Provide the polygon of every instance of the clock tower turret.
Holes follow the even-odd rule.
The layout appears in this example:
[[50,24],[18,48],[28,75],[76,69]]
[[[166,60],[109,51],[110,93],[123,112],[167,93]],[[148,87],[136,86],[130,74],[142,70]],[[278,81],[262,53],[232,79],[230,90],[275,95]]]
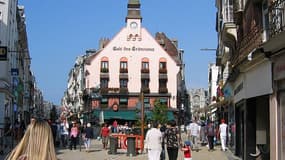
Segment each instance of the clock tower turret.
[[126,21],[127,29],[129,30],[128,37],[129,40],[141,39],[140,31],[141,29],[141,25],[142,19],[140,11],[140,5],[141,5],[139,0],[129,0],[128,3],[128,12],[125,21]]
[[139,19],[141,22],[142,18],[140,12],[140,1],[138,0],[129,0],[128,5],[128,14],[126,18],[126,23],[128,20],[129,19]]

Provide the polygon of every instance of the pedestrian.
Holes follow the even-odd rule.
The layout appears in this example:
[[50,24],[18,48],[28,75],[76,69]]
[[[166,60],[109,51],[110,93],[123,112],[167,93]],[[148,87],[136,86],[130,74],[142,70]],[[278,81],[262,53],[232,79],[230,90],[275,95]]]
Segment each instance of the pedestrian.
[[91,151],[90,150],[91,139],[93,136],[93,128],[91,127],[91,123],[87,123],[87,127],[83,130],[83,139],[86,151],[87,152]]
[[185,140],[184,145],[181,149],[184,153],[184,160],[192,160],[191,149],[191,142],[190,141],[186,141]]
[[165,132],[165,136],[164,137],[166,141],[166,146],[168,154],[169,160],[177,160],[178,154],[178,149],[180,144],[179,135],[178,128],[176,126],[176,122],[173,120],[169,122],[168,127]]
[[152,128],[147,131],[145,141],[148,154],[148,160],[160,160],[160,156],[162,148],[161,144],[162,142],[162,134],[158,127],[159,126],[157,122],[153,122],[152,127]]
[[207,150],[212,151],[214,150],[214,138],[216,131],[215,133],[215,128],[213,122],[211,121],[209,121],[209,124],[208,122],[206,132],[207,136],[209,149]]
[[109,129],[107,124],[105,123],[104,122],[102,129],[101,127],[101,131],[100,135],[102,139],[103,149],[107,149],[109,139],[110,133],[110,129]]
[[194,149],[198,152],[199,150],[198,141],[200,133],[200,127],[197,123],[197,118],[195,117],[192,122],[192,123],[189,124],[189,131],[188,136],[190,136],[190,139],[187,139],[192,142],[193,146],[192,150],[194,150]]
[[165,124],[163,124],[160,128],[161,134],[162,132],[162,138],[163,136],[162,141],[162,149],[160,157],[160,160],[165,160],[165,139],[164,138],[166,129],[167,129]]
[[224,119],[221,119],[221,124],[219,126],[218,135],[220,136],[221,144],[222,148],[221,149],[222,151],[226,151],[226,147],[227,135],[227,131],[228,125],[226,124]]
[[66,119],[65,119],[61,122],[60,127],[60,133],[61,141],[61,145],[64,149],[68,144],[68,140],[69,130],[68,132],[69,128],[69,125]]
[[14,122],[14,137],[18,143],[19,140],[20,142],[21,137],[20,136],[20,124],[18,120],[16,119]]
[[117,133],[118,131],[118,125],[117,120],[114,120],[113,124],[112,125],[112,130],[113,128],[112,132],[114,133]]
[[9,153],[5,159],[6,160],[57,160],[57,159],[53,142],[53,138],[52,131],[49,125],[46,121],[37,119],[27,127],[27,129],[22,139],[21,140],[13,150]]
[[202,145],[206,145],[207,143],[206,131],[206,127],[205,122],[201,122],[200,131],[200,140]]
[[74,150],[76,150],[77,142],[77,138],[79,134],[79,130],[77,125],[75,121],[72,125],[73,125],[70,132],[70,143],[69,148],[71,151],[73,147]]

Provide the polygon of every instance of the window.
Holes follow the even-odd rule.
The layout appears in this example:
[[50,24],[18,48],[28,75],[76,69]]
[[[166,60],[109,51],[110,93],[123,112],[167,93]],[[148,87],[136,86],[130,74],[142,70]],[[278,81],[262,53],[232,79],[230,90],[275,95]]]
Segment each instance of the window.
[[108,79],[100,79],[100,87],[103,88],[108,88]]
[[149,62],[144,62],[143,60],[141,68],[141,73],[149,73]]
[[101,72],[104,73],[108,73],[109,71],[109,65],[107,64],[109,64],[108,61],[109,61],[108,58],[109,57],[102,57],[101,60]]
[[124,97],[123,97],[119,99],[119,104],[122,105],[127,105],[128,103],[128,99]]
[[142,88],[149,88],[149,79],[142,79],[141,82]]
[[142,62],[142,69],[149,69],[149,62]]
[[144,107],[146,108],[150,108],[150,99],[148,98],[144,98]]
[[108,108],[108,98],[103,97],[101,100],[101,108]]
[[127,62],[123,61],[121,61],[120,64],[120,69],[127,69]]
[[160,62],[159,65],[159,69],[166,69],[166,62]]
[[167,105],[167,98],[160,98],[160,103],[163,105]]
[[101,61],[101,69],[108,69],[108,61]]
[[128,80],[126,79],[120,79],[120,88],[127,88],[127,86]]
[[167,80],[163,79],[160,79],[159,82],[159,88],[166,88]]
[[108,98],[102,98],[101,100],[101,104],[108,104]]

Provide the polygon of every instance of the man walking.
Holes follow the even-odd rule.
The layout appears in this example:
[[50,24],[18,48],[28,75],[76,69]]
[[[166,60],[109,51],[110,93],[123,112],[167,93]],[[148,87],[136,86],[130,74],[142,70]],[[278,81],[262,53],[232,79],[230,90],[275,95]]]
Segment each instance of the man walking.
[[151,160],[160,160],[160,156],[162,149],[161,142],[162,144],[162,134],[158,127],[159,126],[157,122],[153,122],[152,127],[151,129],[147,131],[145,140],[146,142],[146,146],[148,153],[148,159]]
[[214,149],[214,143],[215,129],[214,125],[212,121],[209,121],[209,124],[208,122],[206,132],[207,136],[209,148],[209,151],[213,151]]
[[60,126],[61,143],[62,147],[65,148],[68,144],[68,137],[69,133],[68,128],[69,130],[69,125],[67,121],[66,120],[65,118],[61,123]]
[[101,129],[101,133],[100,134],[102,138],[103,149],[107,149],[108,145],[109,138],[110,134],[110,131],[107,125],[107,123],[104,123],[102,128]]
[[227,123],[226,125],[224,118],[223,120],[222,118],[221,123],[219,126],[219,130],[218,132],[220,136],[221,144],[222,148],[221,149],[222,151],[226,151],[226,147],[227,135]]
[[[198,124],[197,125],[197,120],[196,116],[191,124],[190,122],[188,133],[188,139],[192,142],[193,146],[192,150],[193,148],[193,150],[196,149],[196,151],[199,151],[198,140],[198,138],[200,134],[200,128]],[[189,138],[190,136],[190,140]]]

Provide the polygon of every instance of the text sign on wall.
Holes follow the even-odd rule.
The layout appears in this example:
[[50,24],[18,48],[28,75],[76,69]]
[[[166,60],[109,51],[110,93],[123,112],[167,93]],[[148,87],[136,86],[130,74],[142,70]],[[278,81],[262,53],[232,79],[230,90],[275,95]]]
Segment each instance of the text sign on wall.
[[144,47],[138,47],[132,46],[134,47],[119,46],[114,46],[113,49],[113,51],[134,51],[132,52],[141,51],[149,51],[153,52],[156,50],[154,48]]

